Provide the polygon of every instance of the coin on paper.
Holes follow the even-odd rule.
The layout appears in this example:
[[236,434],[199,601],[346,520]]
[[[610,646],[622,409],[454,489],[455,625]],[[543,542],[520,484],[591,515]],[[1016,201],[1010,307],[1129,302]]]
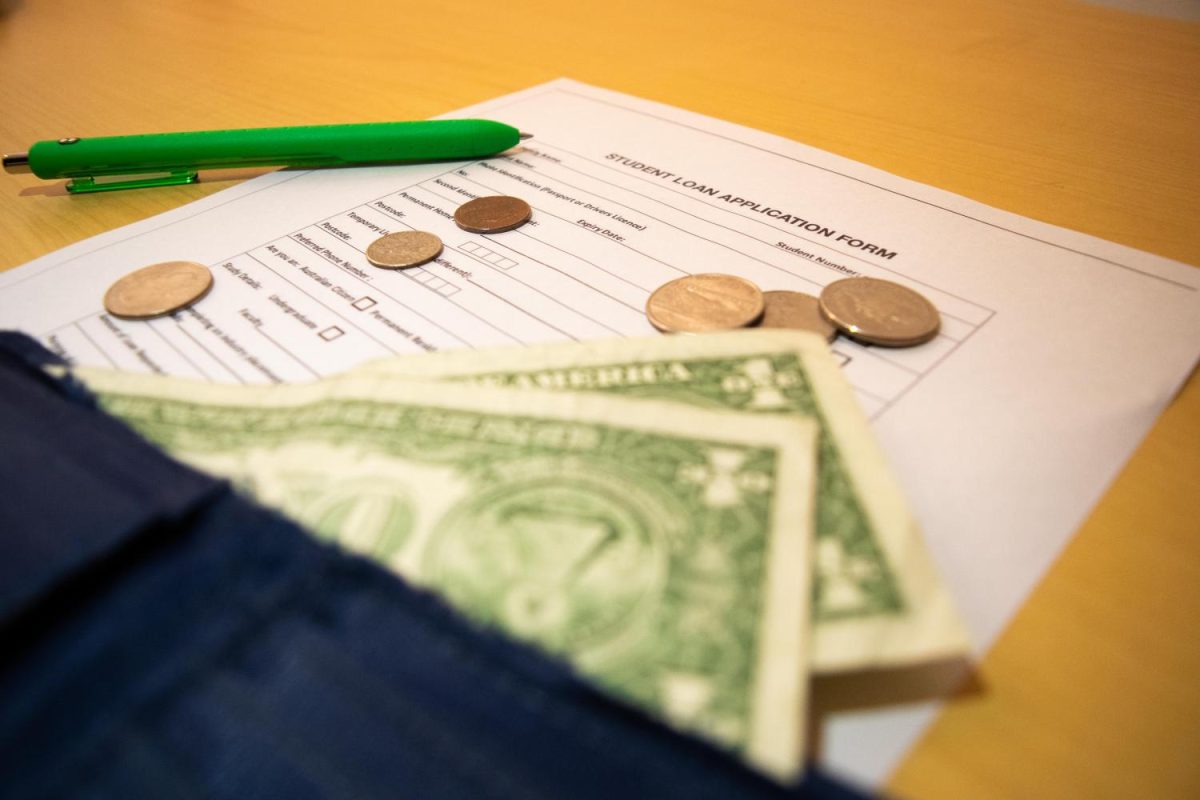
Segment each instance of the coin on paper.
[[213,275],[205,265],[187,261],[170,261],[147,266],[125,275],[110,286],[103,299],[106,310],[115,316],[126,319],[149,319],[162,316],[190,305],[204,296],[210,289],[213,283]]
[[933,304],[918,292],[891,281],[865,277],[838,280],[825,287],[819,298],[821,313],[843,333],[865,343],[891,347],[904,347],[925,343],[936,335],[940,326],[940,316]]
[[801,292],[782,290],[764,291],[765,309],[759,327],[803,330],[818,333],[828,341],[832,341],[837,335],[837,329],[821,314],[818,298]]
[[366,256],[369,262],[377,267],[389,269],[400,269],[418,266],[435,258],[441,253],[443,246],[441,239],[434,234],[422,231],[403,231],[388,234],[371,243],[366,250]]
[[698,332],[741,328],[753,324],[762,316],[764,307],[763,293],[753,282],[736,276],[716,273],[703,273],[683,277],[666,283],[652,293],[646,304],[647,318],[653,326],[663,332]]
[[487,196],[477,198],[462,205],[455,211],[454,218],[457,225],[464,230],[476,233],[496,233],[511,230],[521,226],[531,218],[532,210],[528,203],[518,198],[509,196]]

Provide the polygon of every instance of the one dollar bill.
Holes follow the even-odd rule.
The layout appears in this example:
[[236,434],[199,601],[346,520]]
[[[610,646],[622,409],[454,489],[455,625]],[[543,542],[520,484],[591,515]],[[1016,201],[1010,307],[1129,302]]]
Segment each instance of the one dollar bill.
[[769,774],[788,779],[802,770],[816,427],[810,420],[761,417],[631,398],[521,391],[353,374],[313,384],[269,387],[224,386],[93,370],[79,370],[105,408],[182,460],[233,480],[265,503],[277,506],[324,536],[381,561],[415,582],[436,590],[470,616],[561,654],[600,685],[681,727],[723,743]]
[[801,332],[760,330],[700,335],[611,340],[482,351],[460,351],[382,360],[357,368],[362,372],[467,381],[486,385],[667,399],[700,407],[763,414],[813,417],[820,425],[816,531],[813,668],[820,673],[897,666],[967,654],[970,643],[954,603],[930,559],[916,521],[879,448],[854,395],[822,337]]

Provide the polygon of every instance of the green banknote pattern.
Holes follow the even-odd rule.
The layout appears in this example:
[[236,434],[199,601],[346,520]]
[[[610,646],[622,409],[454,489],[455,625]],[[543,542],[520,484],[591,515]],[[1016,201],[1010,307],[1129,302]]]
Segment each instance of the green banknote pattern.
[[[178,457],[204,467],[210,458],[222,458],[225,474],[246,489],[301,519],[323,536],[394,566],[421,539],[407,577],[441,592],[466,614],[560,653],[611,690],[740,750],[750,732],[778,453],[774,449],[732,445],[606,425],[340,399],[289,407],[230,407],[131,395],[101,394],[102,406]],[[305,465],[284,450],[301,440],[311,453],[351,450],[357,463],[403,463],[409,474],[427,476],[401,485],[365,470],[342,481],[328,461]],[[440,482],[456,487],[432,521],[425,509]],[[281,454],[277,475],[263,477],[261,454]],[[268,480],[287,486],[281,500],[269,500]]]
[[[898,581],[885,556],[860,501],[799,357],[792,352],[730,357],[680,359],[550,370],[534,373],[514,371],[448,378],[452,380],[470,380],[490,385],[578,391],[600,391],[673,400],[710,408],[767,413],[801,413],[818,421],[818,476],[815,531],[819,542],[838,557],[819,559],[814,574],[813,618],[816,623],[905,613],[905,606]],[[854,586],[849,598],[832,598],[830,588],[835,579],[840,586]]]

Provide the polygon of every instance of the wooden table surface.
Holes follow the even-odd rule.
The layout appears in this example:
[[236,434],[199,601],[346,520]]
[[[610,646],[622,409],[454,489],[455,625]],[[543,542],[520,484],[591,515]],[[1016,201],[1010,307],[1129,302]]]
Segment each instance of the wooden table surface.
[[[769,131],[1018,213],[1194,264],[1200,263],[1200,26],[1062,0],[882,2],[878,0],[587,2],[445,0],[428,4],[251,0],[107,0],[101,3],[0,0],[0,150],[22,150],[37,139],[124,133],[424,118],[563,75]],[[1200,797],[1200,646],[1193,625],[1200,616],[1200,385],[1194,375],[980,666],[977,690],[953,700],[888,782],[898,796],[925,797]],[[59,183],[0,174],[0,270],[81,239],[208,195],[256,173],[240,170],[191,186],[69,197]]]

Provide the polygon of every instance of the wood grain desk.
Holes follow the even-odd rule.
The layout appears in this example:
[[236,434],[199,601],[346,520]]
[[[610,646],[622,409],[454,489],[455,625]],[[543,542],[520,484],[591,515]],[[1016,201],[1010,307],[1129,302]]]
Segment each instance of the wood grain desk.
[[[423,118],[563,75],[766,130],[1015,212],[1195,264],[1200,254],[1200,26],[1058,0],[886,2],[859,0],[564,3],[544,1],[426,3],[237,0],[79,3],[0,0],[0,149],[21,150],[37,139],[119,133]],[[954,701],[889,781],[892,792],[912,797],[1200,797],[1200,652],[1193,624],[1200,616],[1200,382],[1193,377],[980,667],[981,692]],[[29,176],[0,176],[0,269],[224,188],[254,172],[243,170],[193,186],[75,197]]]

